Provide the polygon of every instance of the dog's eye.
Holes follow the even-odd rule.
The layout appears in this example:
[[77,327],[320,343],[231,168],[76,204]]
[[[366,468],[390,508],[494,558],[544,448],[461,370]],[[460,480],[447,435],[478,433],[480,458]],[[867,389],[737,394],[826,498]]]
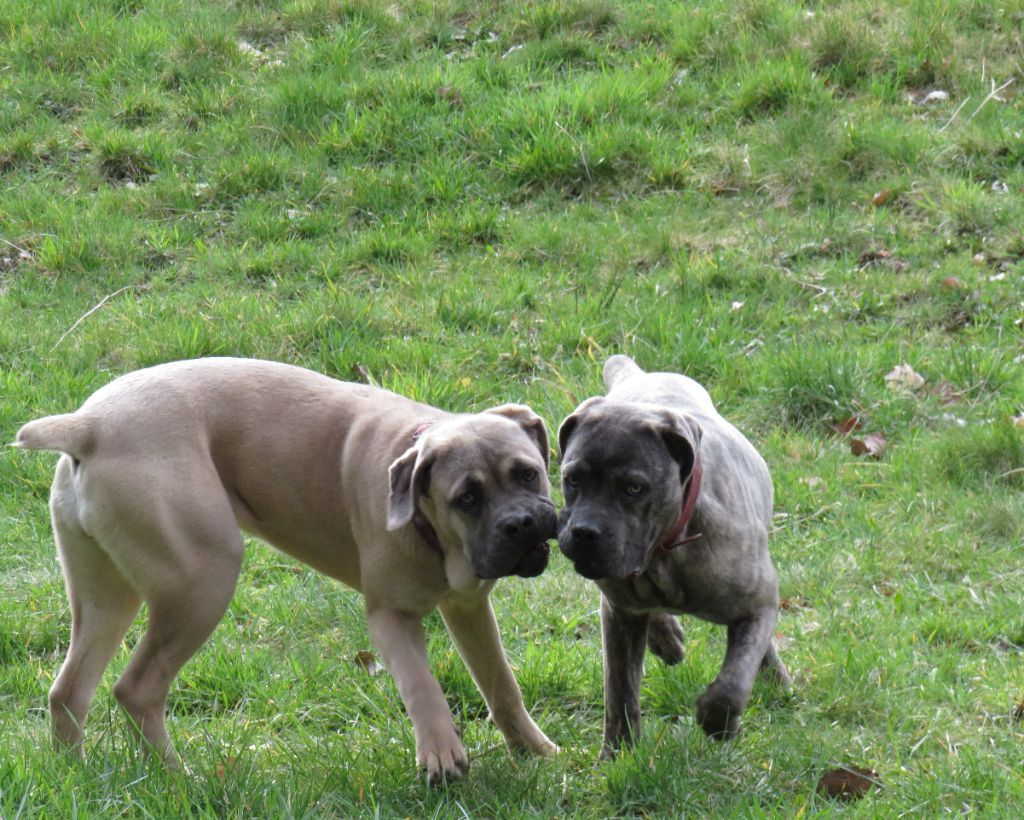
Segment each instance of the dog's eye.
[[477,498],[475,493],[468,491],[462,494],[458,497],[457,502],[462,509],[470,509],[476,504]]
[[626,485],[626,491],[629,496],[638,496],[644,492],[645,486],[637,482],[631,482]]
[[574,476],[565,476],[564,479],[564,483],[569,487],[576,488],[579,484],[579,480]]
[[536,479],[538,474],[536,470],[532,469],[526,469],[520,472],[520,480],[524,483],[531,483]]

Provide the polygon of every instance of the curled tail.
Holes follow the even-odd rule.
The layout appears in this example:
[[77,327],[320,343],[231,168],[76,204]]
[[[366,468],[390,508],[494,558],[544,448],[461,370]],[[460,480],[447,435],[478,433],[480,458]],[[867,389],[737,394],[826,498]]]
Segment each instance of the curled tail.
[[44,417],[27,423],[18,431],[13,446],[26,449],[60,451],[68,454],[80,460],[90,452],[94,442],[94,433],[90,420],[77,413]]
[[609,357],[603,368],[603,377],[606,388],[610,390],[618,383],[628,377],[645,372],[628,356],[620,354]]

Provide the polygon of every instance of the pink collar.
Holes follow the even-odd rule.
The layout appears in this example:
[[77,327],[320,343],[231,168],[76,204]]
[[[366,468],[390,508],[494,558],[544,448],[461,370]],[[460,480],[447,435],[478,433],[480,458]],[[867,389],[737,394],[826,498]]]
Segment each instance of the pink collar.
[[655,549],[655,555],[661,555],[666,554],[681,545],[701,537],[700,532],[680,538],[688,526],[693,516],[700,489],[702,478],[702,463],[698,451],[695,455],[694,465],[691,474],[684,491],[680,515],[676,523],[670,531],[661,541]]

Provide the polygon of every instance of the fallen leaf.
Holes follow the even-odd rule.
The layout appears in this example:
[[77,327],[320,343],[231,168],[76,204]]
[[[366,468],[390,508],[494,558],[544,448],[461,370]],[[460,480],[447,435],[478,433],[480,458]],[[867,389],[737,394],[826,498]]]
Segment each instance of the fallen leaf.
[[851,800],[863,798],[873,786],[880,786],[877,774],[874,770],[855,766],[844,766],[827,771],[821,776],[817,788],[818,792],[830,798],[845,800]]
[[913,391],[918,389],[925,384],[925,379],[908,365],[904,363],[898,365],[884,377],[887,385],[891,389],[905,389]]
[[794,644],[794,639],[785,635],[780,631],[775,631],[775,644],[777,649],[781,650],[786,649]]
[[876,459],[881,457],[887,448],[888,444],[887,437],[882,433],[871,433],[866,435],[863,439],[851,439],[850,444],[851,453],[856,456],[866,455]]
[[383,665],[379,662],[373,652],[363,650],[356,653],[354,660],[355,664],[365,670],[369,675],[374,676],[380,674],[384,669]]
[[849,435],[852,432],[861,428],[862,424],[860,416],[851,416],[840,422],[836,423],[830,425],[830,429],[838,435],[843,436]]
[[879,249],[865,252],[858,258],[857,269],[862,270],[875,265],[885,265],[895,272],[899,272],[907,268],[908,264],[894,256],[892,252],[886,249]]
[[222,780],[226,777],[228,770],[234,767],[237,762],[237,757],[233,756],[229,756],[223,761],[216,764],[214,773],[216,778]]
[[879,249],[877,250],[867,251],[861,254],[858,258],[858,268],[863,268],[878,262],[892,257],[892,252],[886,249]]
[[942,400],[944,404],[953,404],[959,401],[962,396],[961,392],[953,385],[949,382],[945,380],[941,380],[931,389],[930,393]]
[[462,108],[463,104],[463,100],[461,94],[457,89],[450,85],[445,85],[438,88],[436,92],[438,99],[446,101],[456,107]]
[[792,597],[785,597],[779,600],[779,608],[784,611],[791,611],[803,609],[808,606],[807,601],[800,595]]
[[876,193],[872,198],[872,202],[875,207],[882,207],[888,202],[889,202],[892,196],[892,191],[889,189],[884,189],[881,191]]
[[881,579],[876,583],[873,586],[874,591],[885,597],[892,597],[896,592],[896,588],[892,579],[886,577]]
[[947,276],[942,281],[942,286],[947,289],[954,290],[959,289],[963,287],[961,280],[955,276]]

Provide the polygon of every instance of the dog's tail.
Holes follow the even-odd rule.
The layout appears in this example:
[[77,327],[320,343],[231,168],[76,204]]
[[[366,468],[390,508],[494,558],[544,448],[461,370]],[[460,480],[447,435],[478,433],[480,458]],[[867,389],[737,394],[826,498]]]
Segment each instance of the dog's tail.
[[80,460],[91,451],[94,441],[94,431],[90,420],[78,413],[73,413],[45,417],[27,423],[18,431],[13,446],[25,449],[60,451]]
[[629,356],[618,354],[610,357],[606,362],[603,369],[603,377],[606,388],[610,390],[617,384],[628,377],[640,374],[644,372]]

